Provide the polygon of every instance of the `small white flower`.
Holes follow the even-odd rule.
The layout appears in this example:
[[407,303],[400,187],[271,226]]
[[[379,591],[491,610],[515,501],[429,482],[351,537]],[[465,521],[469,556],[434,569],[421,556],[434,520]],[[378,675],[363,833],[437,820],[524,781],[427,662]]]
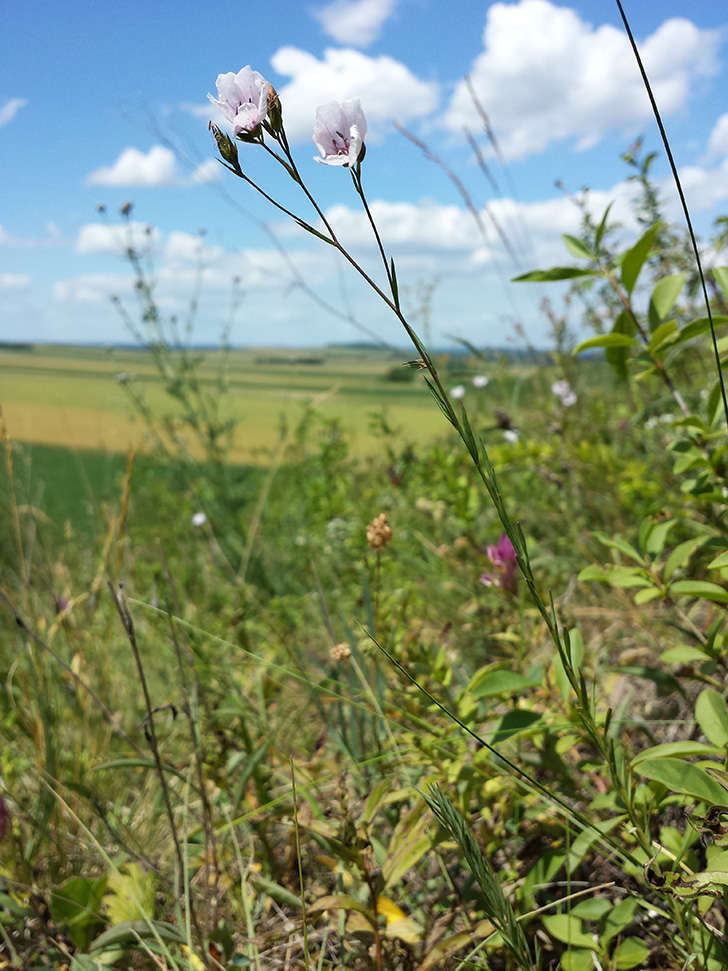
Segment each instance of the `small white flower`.
[[450,394],[452,398],[456,400],[460,400],[464,398],[466,391],[465,387],[462,385],[457,385],[450,389]]
[[566,380],[558,380],[551,384],[551,392],[558,397],[562,406],[567,407],[573,406],[577,401],[577,397],[570,385]]
[[519,434],[517,430],[513,429],[507,429],[503,431],[503,436],[506,441],[513,444],[519,442]]
[[472,385],[477,389],[481,389],[486,387],[489,382],[489,378],[484,375],[480,374],[476,375],[472,378]]
[[197,528],[203,527],[207,522],[207,517],[204,511],[198,511],[192,515],[191,520],[193,526]]
[[340,103],[333,101],[317,108],[313,133],[313,140],[321,156],[314,159],[324,164],[354,167],[359,159],[363,148],[367,127],[366,121],[358,98]]
[[208,93],[208,99],[219,108],[222,114],[231,125],[235,136],[245,133],[250,134],[254,133],[266,118],[268,107],[268,100],[271,89],[269,83],[257,72],[252,70],[248,65],[235,74],[231,72],[218,75],[216,83],[218,99]]

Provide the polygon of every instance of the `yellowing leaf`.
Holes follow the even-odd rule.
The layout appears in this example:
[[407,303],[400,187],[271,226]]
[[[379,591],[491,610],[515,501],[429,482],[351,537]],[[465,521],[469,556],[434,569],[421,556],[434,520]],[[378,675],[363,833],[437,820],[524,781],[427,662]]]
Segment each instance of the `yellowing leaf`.
[[144,870],[137,862],[130,862],[118,871],[113,871],[108,877],[108,889],[104,897],[104,902],[112,925],[121,924],[129,921],[150,919],[154,916],[155,891],[153,874]]
[[390,898],[379,896],[377,900],[377,912],[384,915],[386,919],[385,936],[392,938],[399,938],[407,943],[414,944],[422,938],[422,931],[418,924],[404,913]]

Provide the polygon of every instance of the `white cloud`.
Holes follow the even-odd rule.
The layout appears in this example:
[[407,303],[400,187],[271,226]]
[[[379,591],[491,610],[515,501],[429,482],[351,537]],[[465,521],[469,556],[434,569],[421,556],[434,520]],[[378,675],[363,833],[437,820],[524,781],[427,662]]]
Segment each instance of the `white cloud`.
[[728,157],[728,113],[724,113],[717,121],[711,132],[708,142],[708,151],[711,156]]
[[292,78],[279,91],[283,107],[285,125],[289,138],[302,139],[311,137],[316,107],[332,100],[359,98],[370,126],[396,118],[402,122],[431,113],[438,104],[438,84],[420,80],[403,64],[387,56],[371,57],[351,49],[327,49],[322,60],[301,49],[288,46],[279,49],[271,59],[272,66],[279,74]]
[[361,47],[366,47],[376,39],[384,23],[393,13],[397,0],[335,0],[313,13],[326,33],[340,43]]
[[130,246],[136,249],[147,249],[158,241],[158,230],[144,223],[131,221],[123,224],[89,223],[80,228],[76,243],[76,252],[84,254],[123,254]]
[[53,286],[53,295],[55,300],[61,303],[68,303],[72,302],[89,303],[107,301],[114,295],[122,295],[130,291],[132,283],[131,277],[123,274],[86,274],[70,279],[56,281]]
[[0,127],[4,126],[12,121],[18,111],[28,103],[28,100],[24,98],[13,98],[6,101],[0,108]]
[[166,262],[175,266],[179,265],[196,266],[201,263],[210,263],[221,259],[225,255],[222,247],[206,245],[203,238],[199,235],[195,235],[180,231],[174,231],[169,234],[164,251],[164,257]]
[[0,290],[13,290],[26,289],[30,283],[30,277],[24,274],[4,273],[0,273]]
[[160,186],[176,184],[180,181],[175,155],[170,149],[157,145],[152,147],[146,155],[138,149],[131,147],[124,150],[113,165],[109,167],[103,167],[90,174],[86,180],[87,184],[114,186]]
[[[483,38],[484,48],[471,67],[469,76],[507,157],[518,158],[543,151],[552,141],[574,137],[580,150],[596,144],[608,130],[625,128],[645,122],[652,114],[633,55],[623,31],[607,24],[594,28],[571,9],[554,5],[547,0],[522,0],[516,4],[494,3],[488,10]],[[651,36],[640,42],[640,50],[662,114],[668,115],[686,104],[692,82],[699,76],[716,74],[719,31],[702,30],[683,17],[666,20]],[[482,124],[464,81],[457,85],[446,116],[446,125],[456,132],[467,126],[479,130]]]
[[206,160],[196,167],[191,176],[191,181],[196,184],[207,184],[219,182],[221,178],[222,167],[217,159],[211,158]]
[[0,225],[0,247],[11,247],[22,248],[33,247],[56,244],[62,242],[62,236],[58,228],[55,223],[49,222],[46,226],[46,234],[43,236],[17,236],[12,234]]
[[[718,167],[710,169],[699,166],[686,166],[681,168],[679,172],[684,191],[689,208],[696,211],[708,210],[718,203],[728,201],[728,156]],[[675,191],[673,179],[665,179],[664,184],[665,195],[668,191],[674,196]]]

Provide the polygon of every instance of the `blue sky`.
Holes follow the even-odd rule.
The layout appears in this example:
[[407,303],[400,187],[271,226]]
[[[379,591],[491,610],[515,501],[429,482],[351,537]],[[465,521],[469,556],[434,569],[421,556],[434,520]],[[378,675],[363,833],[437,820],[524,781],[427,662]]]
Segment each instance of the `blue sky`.
[[[238,344],[305,345],[362,338],[355,324],[327,311],[296,282],[389,342],[402,343],[397,325],[332,251],[282,220],[241,182],[217,166],[207,124],[216,111],[206,100],[218,74],[251,64],[280,92],[286,126],[304,178],[361,263],[378,275],[377,257],[346,171],[316,164],[310,133],[317,104],[359,96],[369,127],[363,179],[386,245],[396,258],[405,305],[415,310],[432,285],[431,336],[439,342],[452,333],[482,344],[504,344],[520,321],[533,343],[544,344],[548,330],[537,304],[549,290],[506,282],[520,271],[566,261],[560,235],[578,228],[578,211],[553,182],[561,178],[571,191],[590,185],[595,212],[611,201],[628,237],[634,227],[621,152],[641,133],[648,148],[661,148],[613,3],[588,0],[562,5],[544,0],[492,3],[469,0],[318,0],[247,5],[213,2],[101,4],[71,0],[61,3],[12,4],[4,11],[5,42],[0,73],[0,163],[4,189],[0,209],[0,340],[112,341],[129,337],[109,298],[116,293],[134,306],[124,257],[119,205],[132,200],[134,232],[150,226],[157,295],[164,312],[183,314],[203,265],[202,295],[194,338],[213,342],[227,317],[233,277],[239,277],[244,294],[231,339]],[[626,3],[660,102],[697,225],[706,234],[715,216],[728,211],[728,11],[723,0]],[[258,147],[240,145],[241,163],[274,196],[312,219],[301,196]],[[487,228],[483,238],[453,183],[393,127],[396,120],[421,139],[462,179]],[[462,78],[468,71],[507,160],[505,170],[493,156]],[[466,127],[477,136],[499,187],[495,191],[483,177],[462,132]],[[491,215],[519,242],[520,262],[511,260],[494,231]],[[663,161],[655,168],[672,216],[679,217]]]

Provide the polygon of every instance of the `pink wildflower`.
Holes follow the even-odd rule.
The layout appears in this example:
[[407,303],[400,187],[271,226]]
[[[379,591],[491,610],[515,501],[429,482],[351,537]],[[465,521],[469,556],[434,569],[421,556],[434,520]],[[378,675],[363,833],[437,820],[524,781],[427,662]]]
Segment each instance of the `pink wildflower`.
[[487,549],[487,556],[494,569],[493,574],[483,573],[480,578],[482,583],[486,586],[496,586],[514,595],[517,591],[518,569],[516,553],[511,541],[506,534],[501,534],[497,545],[489,545]]

